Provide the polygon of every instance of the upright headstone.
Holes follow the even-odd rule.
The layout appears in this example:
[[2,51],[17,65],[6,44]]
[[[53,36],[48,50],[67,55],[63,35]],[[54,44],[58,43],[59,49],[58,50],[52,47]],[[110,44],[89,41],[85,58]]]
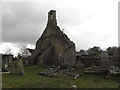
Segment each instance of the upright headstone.
[[10,73],[13,74],[15,73],[15,66],[13,62],[10,62],[10,67],[9,65],[10,69]]
[[76,68],[80,68],[84,66],[83,65],[81,61],[78,61],[76,65]]
[[118,59],[119,61],[117,54],[115,52],[113,55],[113,59],[114,63],[113,61],[115,67],[118,67],[118,62],[119,64]]
[[100,67],[108,67],[109,65],[109,56],[107,52],[106,51],[102,51],[104,52],[101,52],[100,57]]
[[7,60],[4,66],[4,72],[8,72],[8,65]]
[[39,66],[43,66],[43,60],[42,59],[38,61],[37,62],[38,67]]
[[18,60],[18,69],[19,75],[25,75],[23,65],[23,60],[19,59],[21,60]]
[[24,60],[26,61],[24,62],[26,66],[29,65],[29,61],[28,60]]

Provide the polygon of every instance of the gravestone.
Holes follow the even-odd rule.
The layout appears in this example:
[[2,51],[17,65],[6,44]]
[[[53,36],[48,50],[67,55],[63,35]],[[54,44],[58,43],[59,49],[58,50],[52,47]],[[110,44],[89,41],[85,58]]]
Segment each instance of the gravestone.
[[119,61],[118,63],[119,59],[118,56],[115,52],[113,55],[113,62],[114,60],[113,65],[114,66],[118,67],[118,65]]
[[23,65],[23,60],[19,59],[21,60],[18,60],[18,69],[19,75],[25,75]]
[[26,61],[24,62],[27,67],[29,65],[29,61],[28,60],[24,60]]
[[6,62],[4,66],[4,72],[8,72],[8,63]]
[[76,68],[80,68],[84,66],[83,65],[81,61],[78,61],[76,65]]
[[40,63],[40,65],[43,66],[43,60],[41,58]]
[[107,52],[106,51],[102,51],[104,52],[101,52],[100,57],[100,67],[108,67],[109,65],[109,56]]
[[15,73],[15,66],[13,62],[10,62],[10,67],[9,65],[10,69],[10,73],[13,74]]

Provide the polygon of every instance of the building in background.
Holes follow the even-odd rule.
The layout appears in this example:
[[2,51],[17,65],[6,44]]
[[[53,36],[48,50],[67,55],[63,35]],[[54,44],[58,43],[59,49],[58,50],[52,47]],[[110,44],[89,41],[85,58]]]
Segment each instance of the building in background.
[[34,50],[32,49],[26,48],[21,55],[21,58],[24,59],[28,59],[32,54],[33,52],[34,54]]

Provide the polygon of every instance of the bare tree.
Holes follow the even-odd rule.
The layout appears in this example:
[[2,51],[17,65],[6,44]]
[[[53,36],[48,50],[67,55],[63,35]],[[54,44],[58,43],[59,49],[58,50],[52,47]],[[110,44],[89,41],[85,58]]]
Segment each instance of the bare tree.
[[5,54],[12,54],[11,48],[7,48],[5,51]]
[[21,48],[19,50],[19,55],[22,55],[23,51],[24,52],[26,48],[26,46],[21,46]]

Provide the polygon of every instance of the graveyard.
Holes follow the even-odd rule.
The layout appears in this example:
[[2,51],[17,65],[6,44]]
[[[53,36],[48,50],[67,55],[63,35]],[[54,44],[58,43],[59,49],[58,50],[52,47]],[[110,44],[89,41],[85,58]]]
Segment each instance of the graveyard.
[[[36,47],[35,50],[27,49],[26,48],[24,53],[23,51],[23,55],[19,55],[15,58],[13,58],[13,55],[3,55],[2,64],[2,70],[0,71],[2,75],[2,87],[5,88],[120,88],[120,61],[119,63],[120,58],[120,54],[117,53],[118,49],[120,49],[120,47],[116,49],[117,48],[109,48],[106,50],[101,50],[100,47],[95,47],[91,48],[86,51],[82,50],[78,52],[76,52],[75,47],[75,43],[68,38],[68,37],[65,33],[60,30],[59,26],[57,26],[56,11],[52,10],[48,12],[48,18],[47,25],[43,33],[40,37],[36,43]],[[29,50],[31,51],[33,52],[29,52]],[[112,51],[117,50],[114,52]]]
[[[55,77],[51,77],[40,75],[37,74],[41,71],[44,71],[48,69],[49,68],[45,68],[37,66],[26,66],[28,67],[24,67],[25,73],[25,75],[18,75],[18,73],[17,69],[15,74],[3,74],[2,77],[2,87],[5,88],[71,88],[72,85],[76,85],[79,88],[118,88],[118,82],[120,79],[118,76],[116,80],[106,79],[104,79],[103,76],[99,75],[89,74],[84,74],[84,73],[79,77],[76,79],[71,78],[73,77],[63,75],[63,74],[58,75]],[[81,73],[83,71],[78,69],[73,72]]]

